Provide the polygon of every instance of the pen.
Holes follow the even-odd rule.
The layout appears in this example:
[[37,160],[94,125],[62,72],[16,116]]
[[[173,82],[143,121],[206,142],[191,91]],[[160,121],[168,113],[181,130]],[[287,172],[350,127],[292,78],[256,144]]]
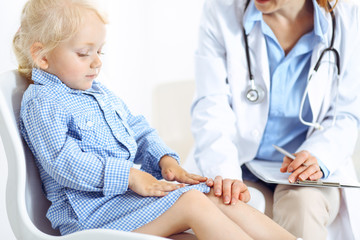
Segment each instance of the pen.
[[284,149],[280,147],[273,144],[272,146],[278,151],[288,157],[294,160],[295,158],[295,156]]

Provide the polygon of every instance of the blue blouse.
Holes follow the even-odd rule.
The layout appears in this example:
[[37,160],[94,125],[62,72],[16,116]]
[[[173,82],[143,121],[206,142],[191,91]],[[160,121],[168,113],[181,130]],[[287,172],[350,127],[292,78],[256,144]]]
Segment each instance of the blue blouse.
[[[257,22],[261,24],[261,28],[265,37],[268,55],[270,78],[270,105],[268,119],[256,157],[258,159],[262,159],[272,161],[282,161],[284,156],[272,147],[273,144],[281,146],[292,153],[296,152],[306,138],[308,127],[301,123],[298,117],[300,108],[301,100],[306,87],[308,74],[310,69],[311,56],[314,46],[320,42],[324,42],[324,35],[328,30],[329,26],[323,13],[321,12],[316,0],[313,0],[314,8],[314,30],[301,37],[291,51],[286,55],[270,27],[264,22],[261,12],[257,10],[253,1],[250,2],[248,9],[244,17],[244,28],[248,34]],[[312,113],[308,99],[306,97],[302,116],[307,121],[312,122]],[[318,159],[319,164],[326,177],[330,173],[322,162]]]

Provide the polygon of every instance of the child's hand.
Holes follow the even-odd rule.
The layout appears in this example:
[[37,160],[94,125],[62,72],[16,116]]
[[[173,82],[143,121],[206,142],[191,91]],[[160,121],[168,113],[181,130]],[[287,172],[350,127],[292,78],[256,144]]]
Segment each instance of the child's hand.
[[175,159],[169,156],[165,155],[161,159],[159,163],[162,173],[163,178],[168,181],[176,181],[180,183],[193,184],[197,184],[201,182],[205,182],[208,178],[194,174],[191,174],[184,170],[178,163]]
[[133,191],[142,196],[155,196],[159,197],[167,195],[169,191],[170,192],[179,188],[183,186],[183,184],[175,184],[163,181],[160,181],[155,178],[150,174],[134,168],[130,168],[129,183],[129,188]]

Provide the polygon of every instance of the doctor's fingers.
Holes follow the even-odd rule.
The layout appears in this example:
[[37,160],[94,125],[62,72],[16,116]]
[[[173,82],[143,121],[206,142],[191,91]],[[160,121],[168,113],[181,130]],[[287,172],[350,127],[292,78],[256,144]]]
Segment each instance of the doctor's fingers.
[[313,174],[309,176],[309,178],[311,181],[315,181],[323,177],[323,173],[320,168],[319,166],[319,171],[317,171]]
[[248,202],[250,199],[250,194],[247,187],[242,181],[237,180],[233,182],[232,187],[232,195],[231,204],[235,204],[238,200],[240,200],[244,202]]
[[[314,181],[320,179],[323,175],[322,171],[321,171],[320,167],[317,163],[317,162],[312,164],[308,166],[307,167],[305,171],[304,171],[298,176],[299,180],[303,181],[308,179]],[[307,162],[306,163],[307,165]]]
[[301,181],[307,180],[308,179],[312,180],[316,180],[322,177],[322,173],[319,166],[317,164],[313,164],[309,166],[302,166],[295,170],[289,177],[289,182],[293,183],[294,182],[298,179]]
[[223,182],[223,200],[224,204],[234,204],[239,200],[246,201],[249,197],[246,193],[247,189],[246,185],[241,181],[240,180],[230,179],[224,179]]
[[289,165],[293,160],[290,158],[286,156],[283,158],[283,160],[282,165],[280,169],[280,171],[284,173],[288,171],[288,167]]
[[[223,187],[222,191],[223,195],[223,200],[224,204],[230,204],[230,203],[232,196],[231,197],[232,193],[232,185],[233,181],[229,179],[224,179],[223,182]],[[237,197],[238,199],[238,196]]]
[[223,184],[223,180],[221,176],[216,176],[213,182],[214,183],[213,188],[214,188],[214,192],[215,196],[221,196],[222,194],[222,190],[223,186],[222,186]]
[[304,150],[299,152],[295,154],[294,154],[296,158],[288,165],[288,169],[287,170],[288,172],[292,172],[302,166],[304,166],[304,163],[307,162],[309,166],[310,165],[316,162],[313,161],[317,159],[315,158],[307,151]]

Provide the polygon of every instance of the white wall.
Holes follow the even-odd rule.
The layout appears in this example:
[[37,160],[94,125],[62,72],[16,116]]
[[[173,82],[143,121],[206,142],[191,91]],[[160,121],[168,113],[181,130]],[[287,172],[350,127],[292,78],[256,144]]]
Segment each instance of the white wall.
[[[193,54],[197,39],[197,29],[203,0],[101,0],[108,10],[110,21],[103,65],[104,81],[114,92],[123,98],[133,112],[143,114],[151,122],[151,109],[152,91],[157,84],[170,81],[176,81],[186,79],[193,79]],[[22,0],[7,1],[0,9],[0,55],[0,73],[16,68],[17,64],[11,48],[12,37],[19,27],[19,19],[22,7],[26,1]],[[7,174],[7,166],[1,141],[0,142],[0,227],[1,239],[14,239],[7,221],[5,207],[5,186]]]
[[[116,87],[116,92],[125,99],[133,111],[142,112],[150,121],[151,115],[151,91],[155,85],[161,82],[172,81],[186,79],[193,79],[193,54],[197,40],[197,27],[201,10],[202,0],[155,0],[149,1],[129,0],[125,9],[123,1],[118,2],[116,8],[111,9],[110,13],[111,19],[111,23],[109,27],[109,35],[106,54],[111,60],[107,65],[106,73],[108,73],[114,87]],[[114,68],[116,71],[109,70]]]

